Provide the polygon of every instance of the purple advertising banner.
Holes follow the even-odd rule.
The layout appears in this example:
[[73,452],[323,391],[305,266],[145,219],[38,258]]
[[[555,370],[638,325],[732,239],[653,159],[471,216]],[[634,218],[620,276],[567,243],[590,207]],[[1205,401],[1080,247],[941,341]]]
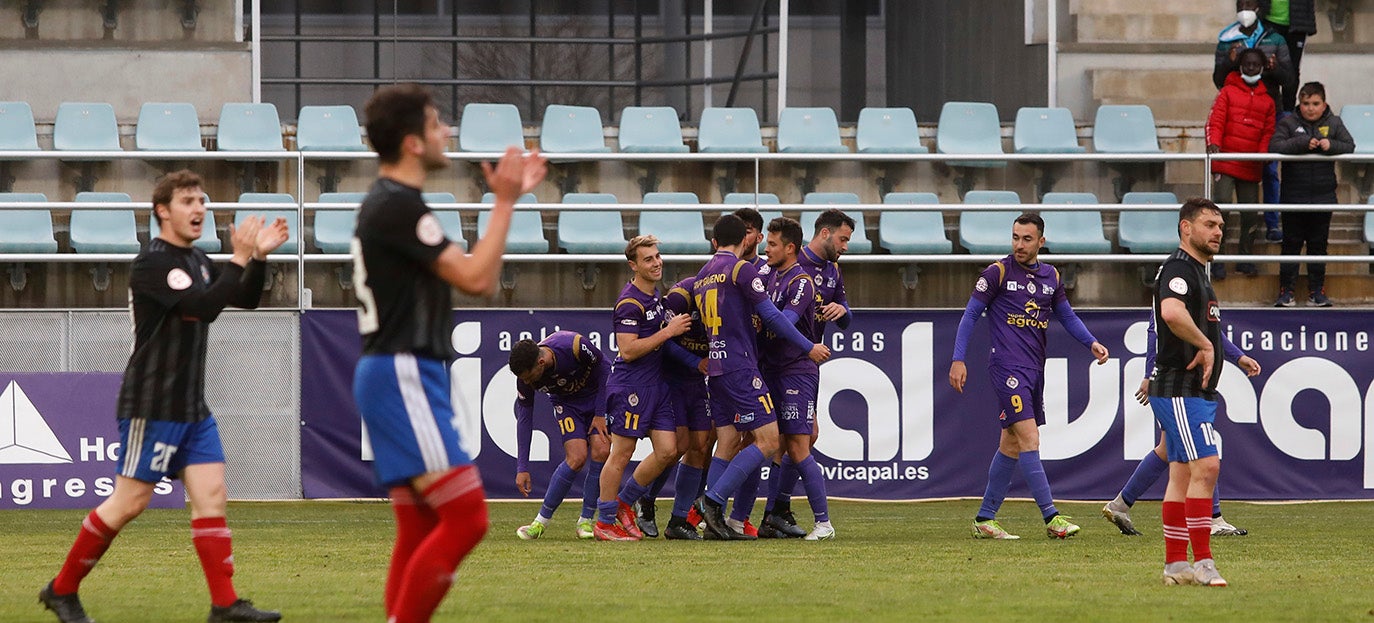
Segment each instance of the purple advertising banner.
[[[33,508],[56,509],[82,509],[95,507],[113,492],[116,463],[120,451],[119,434],[114,413],[122,375],[109,373],[45,373],[23,374],[0,373],[0,509]],[[182,508],[186,503],[181,483],[165,480],[156,486],[150,508]]]
[[[969,382],[961,395],[946,381],[960,311],[857,311],[849,328],[826,335],[834,357],[822,366],[818,410],[820,436],[815,448],[832,497],[891,500],[979,496],[999,437],[998,410],[988,374],[988,318],[981,319],[968,351]],[[1216,424],[1223,456],[1222,495],[1229,499],[1374,499],[1374,374],[1370,350],[1374,313],[1357,311],[1225,310],[1222,324],[1229,337],[1263,366],[1261,375],[1248,379],[1236,365],[1227,362],[1219,385],[1222,401]],[[1112,355],[1105,365],[1096,365],[1088,351],[1052,321],[1045,377],[1046,425],[1041,428],[1041,453],[1057,499],[1111,499],[1159,437],[1151,411],[1133,398],[1144,376],[1147,311],[1084,311],[1078,314]],[[477,459],[490,498],[515,498],[515,380],[505,365],[511,344],[527,336],[536,340],[560,328],[579,332],[608,353],[615,352],[609,313],[601,310],[459,311],[453,339],[459,357],[451,366],[456,422],[467,450]],[[354,311],[309,311],[302,316],[302,474],[305,497],[380,497],[367,461],[364,434],[352,400],[351,379],[360,348]],[[549,404],[542,395],[537,403],[531,466],[537,499],[563,454]],[[1010,494],[1025,497],[1029,492],[1017,478]],[[1161,481],[1146,497],[1163,495]],[[648,455],[647,441],[635,457]]]

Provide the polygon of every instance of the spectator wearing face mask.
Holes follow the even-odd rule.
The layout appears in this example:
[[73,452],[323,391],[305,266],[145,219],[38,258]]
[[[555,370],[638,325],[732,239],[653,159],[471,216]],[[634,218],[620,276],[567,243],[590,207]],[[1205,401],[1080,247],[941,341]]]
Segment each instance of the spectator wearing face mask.
[[1300,82],[1300,67],[1306,39],[1317,33],[1317,24],[1315,6],[1315,0],[1259,0],[1259,12],[1265,29],[1282,35],[1286,41],[1293,68],[1292,77],[1288,85],[1283,90],[1282,112],[1291,112],[1295,109],[1297,94],[1297,86]]
[[[1259,49],[1247,48],[1238,53],[1239,69],[1228,75],[1214,102],[1206,126],[1207,153],[1267,153],[1275,126],[1274,103],[1263,80],[1265,56]],[[1214,160],[1212,164],[1213,199],[1219,203],[1258,203],[1259,189],[1264,162],[1257,161]],[[1252,255],[1253,231],[1259,227],[1261,221],[1259,213],[1241,210],[1239,248],[1241,255]],[[1236,271],[1248,275],[1258,274],[1255,265],[1249,262],[1237,264]],[[1212,277],[1218,280],[1226,278],[1224,264],[1213,262]]]

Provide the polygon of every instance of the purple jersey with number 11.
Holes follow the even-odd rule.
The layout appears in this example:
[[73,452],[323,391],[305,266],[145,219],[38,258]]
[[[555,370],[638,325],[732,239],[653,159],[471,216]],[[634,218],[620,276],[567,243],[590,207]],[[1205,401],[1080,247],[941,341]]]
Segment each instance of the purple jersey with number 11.
[[740,370],[746,370],[757,374],[758,366],[756,334],[752,318],[754,309],[757,304],[768,300],[764,281],[750,262],[740,259],[730,251],[718,251],[699,272],[692,284],[693,298],[709,337],[708,375],[713,377]]

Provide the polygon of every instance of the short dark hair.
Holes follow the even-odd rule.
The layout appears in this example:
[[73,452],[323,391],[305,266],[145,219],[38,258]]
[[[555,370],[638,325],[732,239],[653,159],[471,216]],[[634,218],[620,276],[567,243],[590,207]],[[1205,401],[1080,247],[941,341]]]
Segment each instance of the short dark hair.
[[734,211],[733,214],[741,218],[747,226],[756,230],[762,231],[764,227],[764,221],[760,212],[752,207],[743,207]]
[[736,246],[743,241],[747,228],[745,222],[739,217],[733,214],[724,214],[718,218],[713,227],[712,236],[718,247]]
[[816,219],[814,224],[813,235],[818,235],[822,229],[838,230],[842,226],[847,226],[852,229],[856,229],[854,219],[839,209],[831,208],[822,212]]
[[1259,56],[1259,61],[1262,68],[1266,64],[1267,58],[1262,50],[1255,48],[1247,48],[1242,50],[1237,57],[1237,71],[1239,71],[1239,66],[1247,54],[1254,54]]
[[791,244],[796,245],[799,250],[803,243],[803,233],[799,222],[793,219],[785,217],[777,217],[770,221],[767,228],[768,233],[778,233],[780,242],[784,245]]
[[1030,212],[1020,214],[1014,221],[1014,224],[1029,225],[1035,225],[1042,236],[1043,236],[1045,229],[1043,218],[1037,213]]
[[512,372],[518,376],[534,368],[539,358],[539,345],[530,339],[524,339],[516,342],[511,349],[509,359],[509,366]]
[[161,177],[156,184],[152,194],[153,214],[156,223],[160,226],[161,222],[156,210],[156,206],[161,205],[170,206],[175,190],[191,188],[204,188],[203,180],[198,174],[186,169],[168,173]]
[[1323,83],[1315,81],[1311,81],[1302,85],[1298,93],[1299,101],[1303,98],[1315,95],[1320,96],[1324,102],[1326,99],[1326,92]]
[[424,86],[411,83],[403,83],[383,87],[374,92],[365,105],[366,128],[369,140],[382,163],[396,163],[400,158],[402,141],[409,135],[424,135],[427,109],[435,105],[432,95]]
[[1208,210],[1221,214],[1221,210],[1212,200],[1202,197],[1192,197],[1185,201],[1181,206],[1179,212],[1179,219],[1180,223],[1184,221],[1194,221],[1201,211]]

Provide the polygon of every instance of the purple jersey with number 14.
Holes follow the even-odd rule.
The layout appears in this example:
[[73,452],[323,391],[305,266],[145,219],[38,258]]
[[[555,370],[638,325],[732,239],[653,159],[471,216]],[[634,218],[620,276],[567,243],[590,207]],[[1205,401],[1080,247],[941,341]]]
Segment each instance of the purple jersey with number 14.
[[736,371],[747,371],[757,374],[758,364],[756,334],[752,318],[753,310],[758,303],[767,301],[766,286],[753,265],[728,251],[718,251],[704,266],[693,281],[692,288],[693,298],[709,337],[708,375],[713,377]]

